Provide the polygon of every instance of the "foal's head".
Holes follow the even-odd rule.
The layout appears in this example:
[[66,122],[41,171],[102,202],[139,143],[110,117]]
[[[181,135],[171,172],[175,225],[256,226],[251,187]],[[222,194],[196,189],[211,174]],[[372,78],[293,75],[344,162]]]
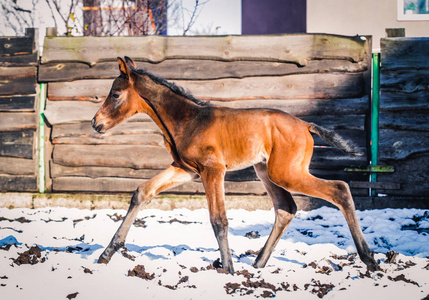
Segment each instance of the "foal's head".
[[107,130],[112,128],[128,118],[139,112],[144,112],[144,105],[147,105],[141,99],[138,92],[135,89],[135,82],[138,75],[133,72],[135,68],[135,63],[130,58],[125,57],[126,62],[122,58],[118,58],[120,74],[114,81],[108,96],[92,120],[92,128],[99,133],[105,133]]

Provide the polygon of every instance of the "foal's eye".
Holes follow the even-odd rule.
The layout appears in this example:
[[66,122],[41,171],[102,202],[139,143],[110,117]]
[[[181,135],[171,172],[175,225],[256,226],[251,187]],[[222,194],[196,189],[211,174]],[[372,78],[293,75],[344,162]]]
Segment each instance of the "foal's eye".
[[113,98],[118,99],[119,98],[119,94],[113,94],[113,96],[112,94]]

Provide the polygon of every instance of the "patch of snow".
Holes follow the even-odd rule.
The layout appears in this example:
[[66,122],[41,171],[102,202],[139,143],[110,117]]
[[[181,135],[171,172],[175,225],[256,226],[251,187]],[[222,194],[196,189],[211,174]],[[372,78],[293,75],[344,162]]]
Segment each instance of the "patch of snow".
[[[166,211],[152,209],[139,212],[136,225],[131,228],[126,241],[125,249],[118,250],[108,265],[96,263],[99,256],[110,241],[125,214],[126,210],[83,210],[64,208],[24,209],[0,209],[0,294],[2,299],[23,299],[27,298],[44,299],[108,299],[138,297],[157,299],[232,299],[238,297],[245,299],[265,297],[287,297],[300,299],[359,299],[366,297],[370,299],[422,299],[429,295],[429,242],[427,210],[409,209],[392,209],[357,211],[365,237],[384,271],[370,273],[355,254],[356,250],[344,217],[338,210],[325,207],[308,212],[299,211],[275,249],[266,267],[260,270],[252,267],[257,252],[264,244],[270,233],[274,219],[274,211],[259,211],[231,210],[227,212],[229,223],[229,239],[236,275],[231,275],[217,272],[212,266],[220,256],[207,211],[203,209],[192,211],[185,209]],[[32,254],[32,264],[16,264],[17,258],[28,254],[33,247],[39,247],[41,255]],[[138,265],[142,265],[152,280],[127,275]],[[389,262],[386,254],[389,250],[397,252],[393,262]]]

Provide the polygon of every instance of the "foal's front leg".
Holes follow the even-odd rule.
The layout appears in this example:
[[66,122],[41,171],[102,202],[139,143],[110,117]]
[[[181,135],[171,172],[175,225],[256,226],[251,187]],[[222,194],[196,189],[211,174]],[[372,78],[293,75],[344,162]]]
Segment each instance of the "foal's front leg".
[[165,170],[153,178],[139,186],[132,197],[129,209],[122,223],[109,244],[99,258],[97,263],[108,263],[115,252],[122,247],[125,243],[126,236],[139,211],[148,200],[157,194],[169,188],[197,178],[198,175],[189,173],[182,169],[177,167],[173,164]]
[[205,189],[208,205],[211,223],[219,246],[221,257],[222,265],[230,274],[234,274],[234,270],[228,240],[228,222],[226,214],[224,199],[224,180],[225,170],[221,168],[218,169],[212,168],[201,173],[201,178]]

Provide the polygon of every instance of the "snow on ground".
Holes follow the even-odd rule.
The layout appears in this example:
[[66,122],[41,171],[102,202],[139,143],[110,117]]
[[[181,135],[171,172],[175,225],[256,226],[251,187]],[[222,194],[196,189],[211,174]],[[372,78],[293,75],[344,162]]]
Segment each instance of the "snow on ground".
[[231,210],[227,212],[230,227],[229,238],[236,274],[232,276],[214,268],[213,264],[220,256],[215,238],[210,224],[207,210],[202,209],[193,211],[181,209],[171,211],[151,210],[141,211],[127,238],[126,248],[115,254],[108,265],[98,265],[96,261],[116,230],[125,211],[121,210],[84,210],[61,208],[27,209],[2,209],[0,211],[0,299],[144,299],[251,299],[268,297],[302,299],[429,299],[429,211],[413,209],[392,209],[359,211],[358,216],[369,244],[381,266],[382,272],[368,272],[365,266],[355,254],[354,245],[344,219],[339,211],[329,208],[322,208],[308,212],[300,211],[277,246],[265,269],[256,269],[251,266],[257,250],[261,248],[269,235],[274,217],[273,211],[259,211]]

